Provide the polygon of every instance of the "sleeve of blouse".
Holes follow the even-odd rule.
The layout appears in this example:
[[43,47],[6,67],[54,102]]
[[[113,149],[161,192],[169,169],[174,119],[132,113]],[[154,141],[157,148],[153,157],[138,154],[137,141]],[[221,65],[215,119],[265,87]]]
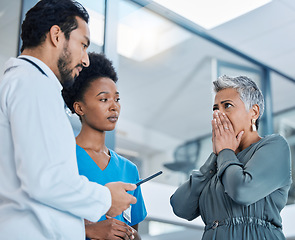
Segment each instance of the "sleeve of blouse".
[[251,157],[249,161],[244,165],[238,160],[233,150],[225,149],[220,152],[217,158],[218,172],[218,176],[221,180],[227,194],[236,202],[243,205],[249,205],[265,197],[274,191],[291,183],[291,173],[290,150],[286,140],[278,135],[266,141],[258,147]]
[[193,171],[189,179],[177,189],[170,199],[170,203],[173,209],[173,212],[179,217],[186,219],[190,221],[194,219],[200,215],[199,206],[199,197],[203,189],[207,183],[212,177],[216,172],[216,156],[213,152],[207,160],[203,166],[199,170]]

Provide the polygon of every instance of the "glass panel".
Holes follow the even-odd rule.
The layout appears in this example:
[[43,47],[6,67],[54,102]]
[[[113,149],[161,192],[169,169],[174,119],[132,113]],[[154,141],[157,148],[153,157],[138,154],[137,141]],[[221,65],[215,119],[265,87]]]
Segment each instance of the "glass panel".
[[255,81],[259,88],[262,89],[262,71],[258,68],[260,67],[251,68],[233,63],[221,61],[217,61],[217,77],[220,76],[224,75],[235,76],[239,76],[243,75],[248,77]]
[[295,99],[294,95],[295,91],[295,83],[288,80],[278,75],[278,74],[273,73],[270,75],[271,79],[272,98],[273,102],[273,111],[275,114],[295,107]]
[[[90,18],[89,17],[90,39],[91,43],[87,51],[90,52],[94,51],[97,52],[102,52],[104,41],[104,10],[105,6],[103,0],[81,0],[80,3],[85,7],[89,14]],[[78,116],[76,114],[72,114],[70,110],[66,108],[66,112],[72,125],[75,136],[77,136],[79,133],[81,129],[81,123]]]
[[[119,64],[118,69],[119,77],[118,81],[122,107],[120,119],[117,126],[116,136],[117,152],[122,153],[131,152],[142,162],[140,171],[143,178],[162,169],[165,173],[154,180],[158,182],[177,186],[187,178],[188,172],[202,164],[207,158],[212,150],[211,143],[212,95],[212,79],[216,80],[217,68],[217,61],[232,63],[242,66],[246,69],[252,69],[259,71],[260,69],[247,61],[197,36],[162,17],[127,1],[120,1],[119,6],[118,41]],[[233,74],[230,70],[223,69],[223,74]],[[249,71],[241,71],[245,75],[249,75]],[[197,152],[198,158],[190,157]],[[189,157],[185,157],[181,152],[186,152]],[[186,151],[180,149],[186,148]]]
[[20,9],[21,7],[21,0],[9,1],[11,0],[1,0],[0,5],[0,30],[1,34],[0,43],[0,77],[2,76],[4,69],[4,65],[7,60],[11,57],[16,57],[17,55],[19,35]]
[[[274,120],[274,129],[275,133],[278,133],[285,137],[288,142],[290,146],[291,154],[292,166],[295,166],[295,99],[294,95],[295,89],[295,83],[285,79],[280,76],[276,74],[271,74],[272,92],[273,98]],[[293,167],[292,171],[293,183],[289,192],[288,204],[295,204],[295,168]]]
[[81,0],[80,3],[85,7],[88,12],[90,17],[89,22],[90,34],[91,42],[90,46],[88,50],[90,52],[92,51],[101,52],[104,42],[104,22],[105,18],[104,15],[104,11],[105,7],[104,0]]

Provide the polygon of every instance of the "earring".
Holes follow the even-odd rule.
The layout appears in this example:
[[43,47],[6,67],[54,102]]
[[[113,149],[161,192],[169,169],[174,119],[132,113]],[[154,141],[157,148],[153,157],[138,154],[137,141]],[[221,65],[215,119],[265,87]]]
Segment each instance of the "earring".
[[255,123],[256,120],[254,119],[252,119],[252,130],[253,132],[257,131],[257,129]]

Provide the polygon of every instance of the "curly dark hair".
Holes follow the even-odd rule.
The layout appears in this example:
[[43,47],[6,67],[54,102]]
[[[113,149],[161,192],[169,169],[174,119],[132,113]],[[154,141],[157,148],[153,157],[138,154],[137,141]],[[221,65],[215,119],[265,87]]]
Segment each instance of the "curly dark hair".
[[89,67],[85,68],[82,70],[72,86],[68,87],[64,87],[62,91],[62,95],[66,104],[71,111],[75,113],[73,106],[74,102],[79,101],[83,101],[83,98],[86,91],[90,86],[91,83],[99,78],[109,78],[116,83],[118,79],[117,74],[113,66],[111,61],[106,58],[104,54],[100,54],[92,52],[88,54],[89,56],[90,63]]
[[69,0],[41,0],[32,8],[26,13],[26,17],[22,24],[22,31],[21,36],[23,43],[21,48],[21,52],[26,48],[32,48],[37,46],[44,42],[47,34],[53,25],[58,25],[64,33],[66,39],[68,40],[70,36],[71,31],[79,27],[75,17],[79,17],[83,19],[87,24],[89,20],[89,14],[84,7],[79,3],[75,1]]

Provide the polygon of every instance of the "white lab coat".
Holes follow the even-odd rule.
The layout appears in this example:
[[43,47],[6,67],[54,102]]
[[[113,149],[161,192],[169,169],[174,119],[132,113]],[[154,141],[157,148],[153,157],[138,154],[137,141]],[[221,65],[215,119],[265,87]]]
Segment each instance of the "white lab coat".
[[37,64],[47,75],[42,74],[35,66],[23,60],[12,58],[7,62],[6,69],[10,69],[4,75],[0,82],[0,240],[13,239],[27,239],[38,240],[49,239],[80,240],[85,239],[84,218],[92,221],[96,221],[107,212],[111,205],[111,197],[110,192],[106,187],[90,182],[84,177],[78,174],[76,158],[74,134],[64,110],[64,104],[61,94],[62,86],[49,67],[35,57],[24,56]]

